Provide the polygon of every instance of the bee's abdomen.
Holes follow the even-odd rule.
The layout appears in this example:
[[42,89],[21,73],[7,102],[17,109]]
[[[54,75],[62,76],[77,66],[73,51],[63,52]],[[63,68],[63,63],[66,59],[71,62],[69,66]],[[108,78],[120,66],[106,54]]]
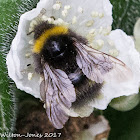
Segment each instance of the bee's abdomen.
[[77,108],[81,106],[85,105],[90,102],[95,100],[93,99],[96,98],[98,96],[103,85],[103,84],[96,83],[92,81],[85,77],[80,83],[81,84],[79,84],[75,86],[76,90],[76,101],[72,104],[73,108]]

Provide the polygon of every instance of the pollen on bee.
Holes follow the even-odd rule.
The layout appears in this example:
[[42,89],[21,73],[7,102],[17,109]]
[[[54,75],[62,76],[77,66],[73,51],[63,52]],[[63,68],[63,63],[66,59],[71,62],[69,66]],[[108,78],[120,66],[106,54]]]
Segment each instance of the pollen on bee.
[[94,20],[90,20],[88,21],[87,21],[86,25],[87,27],[91,27],[94,23]]
[[78,11],[79,13],[83,13],[83,8],[82,7],[78,7]]
[[29,81],[32,80],[33,76],[33,73],[28,73],[28,79]]
[[109,55],[111,55],[115,57],[117,57],[119,55],[119,51],[116,49],[112,49],[110,50],[109,51]]

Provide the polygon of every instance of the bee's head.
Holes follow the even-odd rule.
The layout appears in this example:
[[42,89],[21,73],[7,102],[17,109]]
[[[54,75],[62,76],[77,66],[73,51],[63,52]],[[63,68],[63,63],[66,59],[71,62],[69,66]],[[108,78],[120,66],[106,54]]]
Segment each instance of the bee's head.
[[41,53],[42,53],[42,55],[46,61],[53,61],[55,64],[55,61],[60,61],[60,60],[69,58],[73,56],[76,56],[76,52],[75,48],[71,39],[68,35],[60,35],[58,36],[53,36],[48,39],[44,45],[43,49]]

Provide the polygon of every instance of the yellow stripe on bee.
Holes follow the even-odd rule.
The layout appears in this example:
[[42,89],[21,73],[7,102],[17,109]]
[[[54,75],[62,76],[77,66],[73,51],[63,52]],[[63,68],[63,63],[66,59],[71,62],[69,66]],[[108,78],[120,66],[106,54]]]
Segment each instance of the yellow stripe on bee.
[[42,34],[35,42],[35,44],[33,48],[33,52],[36,53],[40,53],[46,41],[52,36],[56,35],[67,34],[68,32],[68,28],[67,28],[63,26],[56,26],[52,28],[47,30],[43,33]]

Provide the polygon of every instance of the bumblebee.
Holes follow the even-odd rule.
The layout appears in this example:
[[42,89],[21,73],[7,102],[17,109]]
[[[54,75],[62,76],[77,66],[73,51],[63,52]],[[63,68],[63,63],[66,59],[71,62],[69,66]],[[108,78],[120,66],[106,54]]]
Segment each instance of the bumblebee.
[[90,101],[94,99],[98,94],[102,88],[104,81],[115,75],[115,80],[121,80],[126,79],[124,72],[127,74],[130,71],[123,62],[109,55],[94,49],[88,45],[87,40],[81,36],[78,35],[68,28],[64,26],[59,26],[51,24],[47,22],[42,22],[36,26],[35,25],[34,31],[34,35],[35,43],[33,49],[33,55],[35,67],[35,71],[43,77],[43,80],[40,85],[40,93],[41,97],[45,104],[47,114],[50,121],[51,121],[55,128],[59,129],[63,128],[63,126],[67,121],[69,117],[65,112],[64,108],[70,109],[71,107],[76,108],[86,105]]

